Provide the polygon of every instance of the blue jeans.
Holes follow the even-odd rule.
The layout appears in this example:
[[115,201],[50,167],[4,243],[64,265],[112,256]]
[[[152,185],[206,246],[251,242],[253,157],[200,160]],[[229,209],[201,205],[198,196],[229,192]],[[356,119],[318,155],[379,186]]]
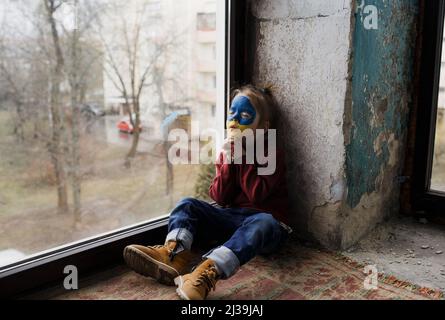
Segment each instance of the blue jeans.
[[194,239],[198,240],[204,245],[215,241],[221,245],[202,257],[213,260],[219,273],[223,279],[227,279],[235,273],[240,266],[246,263],[258,254],[269,254],[277,250],[285,241],[288,237],[289,231],[270,214],[251,209],[241,208],[218,208],[206,202],[191,198],[185,198],[179,202],[171,214],[169,221],[169,231],[166,241],[175,240],[181,243],[184,249],[190,250]]

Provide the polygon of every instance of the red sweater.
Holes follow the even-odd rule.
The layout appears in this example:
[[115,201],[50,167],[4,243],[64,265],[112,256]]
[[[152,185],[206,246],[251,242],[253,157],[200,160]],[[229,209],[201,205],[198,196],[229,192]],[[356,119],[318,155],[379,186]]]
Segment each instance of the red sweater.
[[257,173],[258,164],[223,164],[224,155],[221,151],[219,158],[219,164],[216,164],[216,175],[209,189],[209,195],[216,203],[224,207],[249,208],[255,209],[262,212],[270,213],[278,220],[289,225],[288,193],[286,179],[286,172],[284,152],[278,148],[276,156],[276,169],[274,174],[261,176]]

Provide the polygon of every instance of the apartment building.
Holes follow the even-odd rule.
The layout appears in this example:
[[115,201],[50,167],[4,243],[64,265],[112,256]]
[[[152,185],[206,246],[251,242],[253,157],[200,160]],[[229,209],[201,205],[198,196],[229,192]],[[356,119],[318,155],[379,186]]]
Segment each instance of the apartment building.
[[[146,2],[136,1],[123,2],[118,12],[125,10],[128,21],[138,21],[142,23],[139,43],[136,80],[140,80],[142,72],[151,63],[156,52],[156,48],[165,47],[156,60],[152,71],[157,76],[149,76],[144,86],[140,99],[140,108],[144,126],[150,127],[155,133],[163,120],[172,112],[176,110],[188,110],[191,120],[210,126],[215,122],[216,102],[216,0],[189,0],[185,1],[163,0],[147,0]],[[104,63],[104,81],[105,103],[106,108],[119,107],[122,115],[126,112],[122,106],[126,103],[122,96],[122,92],[115,87],[118,80],[109,63]],[[110,45],[110,50],[115,49],[120,45],[124,45],[126,40],[121,25],[112,19],[104,22],[105,39]],[[125,50],[113,50],[114,58],[124,77],[129,82],[128,68],[124,68],[128,60]],[[135,28],[135,25],[127,25],[126,28]],[[130,42],[135,40],[131,37]]]

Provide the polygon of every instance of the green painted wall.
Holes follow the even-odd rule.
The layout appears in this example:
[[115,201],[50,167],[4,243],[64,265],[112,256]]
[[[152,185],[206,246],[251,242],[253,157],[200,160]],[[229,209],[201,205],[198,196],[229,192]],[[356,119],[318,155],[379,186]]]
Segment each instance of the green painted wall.
[[[363,195],[372,193],[377,190],[376,179],[388,163],[390,155],[388,148],[388,142],[381,138],[394,134],[395,139],[403,139],[407,126],[408,109],[411,103],[409,92],[413,74],[413,68],[416,22],[418,11],[418,0],[358,0],[353,38],[352,97],[352,108],[347,115],[350,125],[346,133],[349,137],[349,143],[346,147],[346,174],[348,190],[347,203],[352,209],[358,205]],[[366,30],[364,20],[368,15],[362,10],[368,5],[374,5],[378,10],[378,30]]]

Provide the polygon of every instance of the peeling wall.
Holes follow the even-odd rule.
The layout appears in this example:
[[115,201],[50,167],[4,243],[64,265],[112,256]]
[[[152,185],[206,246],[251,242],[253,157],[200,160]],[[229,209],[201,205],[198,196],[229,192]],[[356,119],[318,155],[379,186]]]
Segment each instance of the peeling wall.
[[390,214],[398,211],[400,186],[397,180],[402,168],[411,95],[410,89],[413,73],[418,0],[366,0],[365,5],[373,5],[378,8],[378,30],[365,30],[363,22],[363,7],[357,7],[353,44],[352,108],[346,115],[350,117],[349,126],[345,132],[348,143],[346,147],[346,178],[348,190],[344,212],[345,216],[343,223],[343,247],[353,243],[358,235],[364,234],[378,222]]
[[390,156],[390,135],[395,142],[403,138],[407,126],[408,104],[408,86],[412,78],[412,73],[414,34],[414,19],[417,11],[416,0],[390,1],[375,0],[368,2],[376,5],[379,9],[379,29],[370,31],[364,29],[360,19],[356,20],[354,39],[354,57],[352,91],[352,125],[350,129],[351,141],[347,148],[347,160],[348,204],[352,207],[357,207],[363,194],[375,192],[377,188],[376,180],[380,173],[380,169],[388,163]]
[[354,243],[384,217],[396,209],[399,189],[395,179],[400,169],[409,103],[408,87],[411,77],[414,36],[414,21],[417,13],[416,0],[367,0],[365,4],[374,4],[379,10],[379,30],[365,30],[362,21],[362,11],[354,9],[363,1],[347,0],[253,0],[251,5],[257,28],[257,45],[254,66],[254,82],[276,84],[276,94],[280,107],[281,131],[287,147],[288,174],[294,226],[300,235],[317,240],[326,246],[335,248],[346,247]]

